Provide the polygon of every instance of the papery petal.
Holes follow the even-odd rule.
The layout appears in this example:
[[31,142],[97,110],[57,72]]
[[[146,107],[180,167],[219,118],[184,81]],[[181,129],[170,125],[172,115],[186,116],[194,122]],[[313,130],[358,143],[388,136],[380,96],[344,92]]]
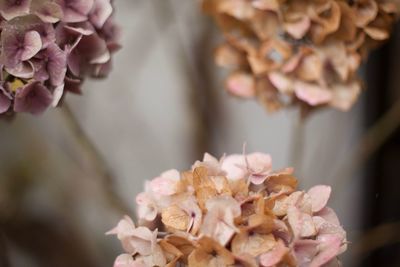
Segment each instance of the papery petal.
[[3,0],[1,1],[0,2],[0,12],[3,17],[7,20],[10,20],[16,17],[22,16],[28,14],[31,2],[31,0]]
[[118,256],[115,261],[113,267],[146,267],[146,266],[143,262],[134,260],[132,256],[133,255],[126,254],[122,254]]
[[272,169],[272,159],[270,155],[262,153],[256,152],[258,153],[253,153],[246,155],[246,159],[247,161],[248,167],[251,171],[252,172],[258,174],[265,174],[269,173]]
[[227,176],[228,179],[235,180],[245,178],[248,173],[246,169],[246,163],[245,158],[243,155],[237,154],[233,154],[224,158],[222,162],[221,169],[226,172]]
[[63,84],[65,76],[67,69],[67,57],[66,53],[62,50],[55,44],[52,44],[47,47],[46,52],[48,59],[47,66],[47,70],[49,74],[50,81],[53,86],[59,86]]
[[271,267],[279,263],[282,259],[288,252],[289,251],[288,249],[281,240],[278,240],[277,245],[270,251],[261,255],[260,258],[260,262],[262,266],[267,267]]
[[5,70],[10,74],[16,77],[25,79],[29,79],[33,77],[34,75],[34,66],[31,62],[27,61],[26,62],[22,62],[12,68],[7,68],[6,66]]
[[5,93],[5,89],[2,87],[0,87],[0,114],[4,113],[4,112],[8,111],[11,106],[11,101],[10,96],[9,96]]
[[298,81],[294,84],[296,96],[300,99],[313,106],[324,104],[328,103],[332,98],[332,94],[329,90],[319,87],[321,86],[306,83]]
[[256,92],[255,89],[255,82],[252,76],[252,75],[244,73],[234,73],[228,78],[226,83],[226,87],[228,91],[229,92],[236,96],[247,98],[249,98],[254,97]]
[[152,180],[150,184],[151,189],[154,193],[166,196],[172,195],[176,193],[177,189],[177,184],[180,178],[180,174],[177,170],[173,169],[163,173],[160,177],[157,177]]
[[28,112],[36,115],[41,113],[45,111],[51,104],[53,99],[51,93],[44,85],[39,82],[32,82],[17,91],[15,98],[14,107],[14,111],[19,112]]
[[325,243],[322,250],[313,258],[309,265],[309,267],[320,267],[327,263],[332,259],[337,256],[340,250],[341,245],[342,241],[339,237],[333,235],[326,239],[325,238]]
[[290,207],[289,207],[287,212],[288,220],[290,226],[296,238],[297,237],[310,237],[316,234],[317,232],[312,218],[309,214],[302,212],[299,208],[292,206]]
[[310,197],[311,197],[312,203],[312,212],[318,212],[322,210],[326,205],[330,197],[331,191],[331,186],[319,185],[313,187],[307,192]]
[[55,2],[47,1],[47,2],[40,4],[36,6],[34,5],[30,8],[34,9],[32,10],[43,22],[48,23],[57,23],[63,16],[63,12],[61,6]]
[[25,34],[24,41],[24,48],[21,54],[21,60],[23,61],[28,60],[38,53],[41,49],[42,48],[42,44],[40,36],[38,32],[34,31],[30,31]]
[[88,15],[92,8],[94,3],[94,0],[57,0],[56,2],[60,5],[63,11],[64,17],[63,15],[62,21],[71,23],[84,21],[88,19]]
[[93,24],[96,28],[102,28],[107,19],[109,18],[112,13],[113,9],[110,0],[94,0],[94,4],[92,9],[89,15],[89,19]]

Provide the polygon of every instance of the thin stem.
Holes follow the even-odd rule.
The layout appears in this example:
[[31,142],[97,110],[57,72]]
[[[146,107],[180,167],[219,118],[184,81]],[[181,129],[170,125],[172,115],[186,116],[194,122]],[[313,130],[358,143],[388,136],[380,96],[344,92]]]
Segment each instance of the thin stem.
[[334,184],[338,187],[342,186],[346,178],[353,174],[353,173],[359,169],[361,165],[365,162],[383,145],[384,145],[400,126],[400,97],[385,114],[370,128],[361,140],[353,150],[349,157],[344,164],[343,168],[341,168],[334,178],[335,178]]
[[92,164],[97,174],[101,179],[102,186],[106,196],[109,202],[115,209],[124,214],[128,214],[133,215],[134,213],[125,203],[116,191],[114,183],[115,179],[105,160],[82,128],[67,103],[63,103],[62,109],[65,121],[73,134],[75,139],[80,145],[83,150],[87,153],[90,158]]

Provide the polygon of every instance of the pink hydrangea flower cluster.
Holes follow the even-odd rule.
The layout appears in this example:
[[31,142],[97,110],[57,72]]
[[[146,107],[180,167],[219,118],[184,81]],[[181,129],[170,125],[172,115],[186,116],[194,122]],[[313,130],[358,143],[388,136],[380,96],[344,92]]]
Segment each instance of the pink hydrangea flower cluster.
[[196,162],[190,170],[181,173],[176,170],[170,170],[151,180],[146,182],[145,191],[137,195],[138,226],[127,215],[107,234],[116,234],[126,252],[117,258],[113,267],[178,266],[248,266],[252,267],[261,266],[269,267],[278,266],[308,266],[312,267],[327,266],[340,266],[337,256],[345,251],[347,246],[346,235],[334,211],[326,206],[332,190],[329,186],[319,185],[305,191],[297,191],[297,180],[293,175],[293,169],[289,168],[273,172],[271,156],[260,153],[254,153],[247,155],[231,155],[218,160],[209,154],[205,155],[203,161]]
[[101,77],[107,75],[111,67],[111,55],[119,48],[118,41],[118,30],[114,23],[112,16],[113,10],[112,0],[1,0],[0,8],[0,114],[11,114],[15,112],[28,112],[34,114],[41,113],[51,106],[57,106],[66,92],[80,93],[81,84],[86,76]]

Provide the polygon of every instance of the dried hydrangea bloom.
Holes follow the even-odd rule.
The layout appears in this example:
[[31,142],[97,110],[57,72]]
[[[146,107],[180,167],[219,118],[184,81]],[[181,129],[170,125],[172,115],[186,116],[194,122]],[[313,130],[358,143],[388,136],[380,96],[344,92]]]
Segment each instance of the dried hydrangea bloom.
[[246,155],[229,155],[219,160],[206,153],[202,161],[197,161],[190,170],[179,173],[177,170],[170,170],[151,180],[146,182],[145,191],[139,194],[136,199],[138,207],[138,226],[126,215],[115,228],[107,233],[117,235],[125,252],[116,258],[114,267],[186,266],[193,267],[213,266],[217,267],[232,266],[254,267],[261,266],[267,267],[308,266],[314,267],[325,266],[341,266],[337,256],[345,251],[347,246],[346,235],[334,211],[327,206],[332,189],[325,185],[317,185],[306,191],[297,191],[297,180],[293,175],[293,168],[288,168],[273,172],[271,156],[261,153],[254,153]]
[[203,0],[204,11],[212,15],[224,34],[224,43],[216,49],[215,58],[218,65],[228,68],[231,72],[226,81],[226,90],[236,96],[243,98],[257,98],[270,112],[285,106],[299,105],[304,112],[318,107],[328,106],[345,111],[353,105],[361,90],[361,83],[357,74],[358,69],[370,50],[389,38],[391,28],[399,12],[399,2],[394,0],[358,0],[354,1],[326,0],[311,1],[305,0],[288,1],[268,0]]
[[118,29],[114,23],[112,14],[113,10],[112,0],[0,0],[0,114],[12,114],[16,112],[26,112],[34,114],[42,113],[50,106],[57,106],[67,92],[80,93],[80,88],[86,76],[99,77],[106,76],[111,68],[111,55],[119,49],[118,40]]

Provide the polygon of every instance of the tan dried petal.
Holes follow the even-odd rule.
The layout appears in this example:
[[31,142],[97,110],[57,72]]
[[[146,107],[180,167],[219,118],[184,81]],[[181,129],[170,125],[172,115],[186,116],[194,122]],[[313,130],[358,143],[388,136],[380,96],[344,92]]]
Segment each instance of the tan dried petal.
[[353,8],[355,12],[355,24],[359,27],[364,27],[375,19],[378,13],[378,6],[375,0],[359,0],[361,1],[356,1],[354,6]]
[[176,205],[175,205],[165,208],[162,212],[162,222],[168,227],[170,227],[174,229],[182,231],[186,231],[188,229],[189,225],[190,219],[187,213]]
[[175,267],[175,266],[177,262],[183,255],[183,253],[177,248],[165,240],[160,240],[159,244],[168,263],[167,263],[166,267]]
[[212,239],[207,237],[202,237],[198,242],[199,246],[189,255],[188,260],[188,265],[191,267],[202,267],[206,266],[217,267],[223,267],[231,265],[235,262],[234,258],[230,251],[229,251],[219,244]]
[[337,84],[332,86],[333,98],[330,104],[332,106],[341,110],[346,111],[350,109],[358,97],[361,91],[361,85],[357,82],[353,82],[349,84]]
[[190,241],[186,238],[182,236],[175,235],[171,235],[166,238],[166,241],[171,244],[175,247],[182,253],[181,260],[187,265],[188,257],[192,252],[195,248],[195,247],[191,241]]
[[311,55],[304,56],[299,66],[296,71],[297,76],[304,81],[315,81],[319,80],[322,76],[323,68],[323,62],[321,58],[321,57],[316,54],[309,54]]
[[311,17],[312,21],[317,22],[311,27],[310,31],[311,37],[314,42],[318,44],[322,43],[328,35],[334,32],[339,28],[340,24],[341,12],[340,7],[336,1],[330,0],[332,1],[327,1],[327,5],[326,3],[320,11],[316,8],[310,9],[311,13]]
[[243,66],[247,64],[246,58],[244,54],[231,46],[226,44],[225,44],[218,47],[215,52],[215,58],[216,64],[223,67],[232,68],[237,68],[241,66]]
[[250,231],[250,232],[244,231],[239,234],[235,235],[232,241],[231,246],[232,252],[235,254],[239,254],[243,253],[245,254],[249,254],[254,257],[256,257],[263,253],[264,253],[272,249],[276,244],[275,237],[271,234],[259,234],[255,232]]

